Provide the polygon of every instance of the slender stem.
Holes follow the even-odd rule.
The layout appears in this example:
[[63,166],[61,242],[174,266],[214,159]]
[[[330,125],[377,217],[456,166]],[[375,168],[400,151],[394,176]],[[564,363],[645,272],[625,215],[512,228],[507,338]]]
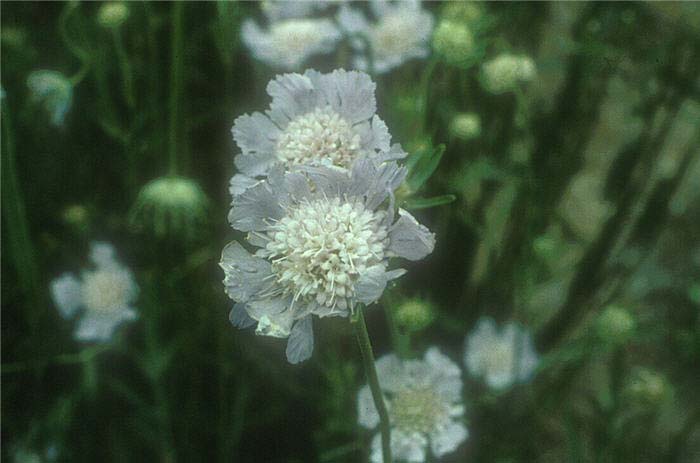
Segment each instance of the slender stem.
[[364,368],[373,398],[374,403],[379,415],[383,462],[388,463],[392,462],[390,440],[390,423],[388,413],[386,408],[376,372],[374,355],[365,323],[362,305],[356,309],[356,316],[352,322],[360,349]]
[[134,108],[136,103],[134,93],[133,74],[127,51],[124,45],[123,36],[119,28],[114,28],[112,31],[114,41],[123,83],[123,90],[125,99],[129,108]]
[[169,175],[176,175],[178,170],[178,148],[180,150],[178,133],[182,128],[182,103],[183,81],[184,57],[183,14],[184,2],[174,2],[172,15],[171,56],[170,94],[169,107],[170,116],[169,131]]

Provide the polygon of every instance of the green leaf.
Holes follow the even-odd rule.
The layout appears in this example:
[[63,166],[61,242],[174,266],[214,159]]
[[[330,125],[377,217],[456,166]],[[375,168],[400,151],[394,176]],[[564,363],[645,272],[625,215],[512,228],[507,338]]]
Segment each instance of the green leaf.
[[411,210],[424,209],[449,204],[456,200],[456,196],[452,194],[448,194],[446,195],[442,195],[429,198],[414,198],[406,200],[403,206],[406,209]]
[[425,150],[420,157],[415,160],[411,159],[407,164],[410,170],[407,180],[407,183],[411,191],[416,191],[422,187],[435,171],[445,151],[445,144],[441,144],[431,150]]

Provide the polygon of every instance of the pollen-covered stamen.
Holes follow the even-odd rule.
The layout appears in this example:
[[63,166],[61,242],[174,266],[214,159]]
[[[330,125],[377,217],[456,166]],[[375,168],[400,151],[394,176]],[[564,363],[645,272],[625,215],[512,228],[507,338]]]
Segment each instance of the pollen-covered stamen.
[[86,273],[83,279],[82,294],[83,303],[88,311],[107,312],[117,309],[123,308],[129,304],[134,290],[134,284],[132,279],[128,272],[119,268],[106,268],[91,272]]
[[330,162],[334,166],[348,167],[361,152],[360,137],[349,123],[331,108],[327,106],[315,110],[292,120],[284,131],[277,144],[277,157],[282,161],[289,164],[313,164],[317,165]]
[[449,419],[449,407],[436,393],[431,387],[407,387],[400,390],[389,399],[389,407],[390,421],[394,427],[408,433],[415,432],[427,434],[432,432]]
[[360,274],[368,268],[381,262],[384,258],[384,252],[387,242],[387,231],[383,223],[385,213],[367,210],[361,202],[351,201],[342,201],[338,198],[324,199],[304,202],[291,208],[286,216],[270,227],[268,232],[269,241],[262,253],[270,260],[277,281],[284,289],[285,294],[291,295],[294,301],[314,301],[323,306],[345,309],[352,306],[351,300],[354,294],[354,284]]

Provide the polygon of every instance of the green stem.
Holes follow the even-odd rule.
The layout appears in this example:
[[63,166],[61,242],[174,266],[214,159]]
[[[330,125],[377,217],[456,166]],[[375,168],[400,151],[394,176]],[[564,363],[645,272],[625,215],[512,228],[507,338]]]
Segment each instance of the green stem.
[[129,108],[134,108],[136,103],[134,93],[133,76],[129,59],[128,54],[124,45],[123,37],[119,28],[114,28],[112,33],[114,41],[123,83],[123,90],[125,99]]
[[169,175],[176,175],[178,171],[178,159],[179,139],[178,135],[182,128],[182,104],[183,82],[184,56],[183,13],[184,2],[175,2],[172,13],[171,54],[170,96],[169,105],[170,118],[169,129]]
[[421,134],[425,134],[428,124],[428,119],[429,115],[428,111],[428,107],[432,77],[436,68],[438,61],[434,58],[429,60],[428,64],[424,70],[421,79],[420,85],[422,102],[421,109],[423,113],[421,119]]
[[70,365],[90,362],[101,353],[109,349],[110,345],[101,345],[84,349],[80,352],[68,354],[61,354],[47,360],[35,362],[18,362],[2,364],[2,374],[16,373],[44,367],[50,364],[59,365]]
[[367,329],[363,313],[363,307],[359,306],[356,310],[356,315],[352,321],[353,326],[361,353],[363,364],[374,402],[376,408],[380,419],[380,428],[382,448],[383,463],[392,463],[391,449],[390,422],[377,375],[374,356]]

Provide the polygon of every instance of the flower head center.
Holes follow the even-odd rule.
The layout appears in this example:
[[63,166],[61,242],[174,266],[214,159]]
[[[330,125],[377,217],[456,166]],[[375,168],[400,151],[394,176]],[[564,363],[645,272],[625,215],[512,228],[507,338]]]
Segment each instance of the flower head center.
[[327,106],[323,108],[318,108],[291,121],[278,141],[277,150],[277,155],[280,160],[289,164],[327,164],[345,167],[349,166],[360,152],[360,136],[356,133],[351,124]]
[[296,55],[305,52],[308,48],[316,46],[325,37],[318,33],[318,26],[317,22],[311,20],[297,19],[291,19],[274,23],[270,29],[272,39],[277,49],[287,53]]
[[410,388],[399,390],[390,401],[390,418],[393,426],[406,432],[430,433],[448,417],[448,408],[430,387]]
[[345,309],[352,306],[351,299],[354,294],[354,282],[368,267],[382,262],[388,233],[383,223],[384,213],[367,210],[361,202],[349,202],[334,198],[304,202],[289,211],[288,215],[276,223],[268,232],[269,241],[262,253],[272,262],[272,269],[278,282],[284,289],[285,294],[293,295],[294,300],[315,301],[322,306]]
[[128,272],[118,269],[102,269],[88,273],[84,276],[82,290],[83,303],[88,310],[99,312],[109,312],[115,309],[122,308],[130,302],[131,295],[133,291],[133,282]]
[[498,342],[494,342],[490,349],[487,352],[485,358],[485,365],[487,370],[494,373],[499,372],[505,373],[513,371],[515,360],[514,350],[510,344],[505,342],[500,341]]

